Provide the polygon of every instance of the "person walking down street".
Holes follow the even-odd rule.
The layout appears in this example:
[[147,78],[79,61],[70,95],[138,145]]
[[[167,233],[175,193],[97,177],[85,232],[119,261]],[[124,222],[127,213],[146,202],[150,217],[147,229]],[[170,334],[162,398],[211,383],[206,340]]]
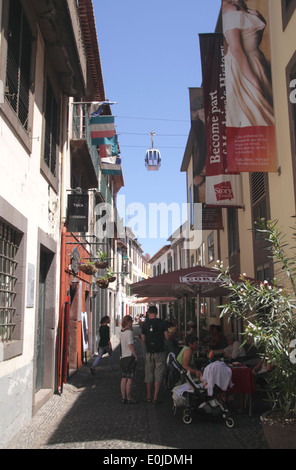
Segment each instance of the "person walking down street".
[[109,371],[114,371],[113,362],[113,354],[112,345],[110,339],[110,330],[109,326],[110,320],[109,316],[106,316],[101,319],[101,324],[99,329],[100,341],[99,339],[98,355],[90,369],[91,373],[95,376],[95,370],[101,359],[104,354],[108,353],[109,357]]
[[134,376],[136,366],[137,362],[137,355],[134,346],[134,341],[132,328],[133,320],[131,316],[127,315],[123,317],[122,326],[120,334],[120,341],[121,355],[120,364],[122,375],[121,383],[120,387],[122,399],[122,404],[135,404],[138,402],[131,397],[132,384]]
[[[160,404],[159,397],[159,393],[165,374],[166,363],[165,340],[169,339],[167,323],[157,317],[158,312],[156,306],[150,306],[148,310],[148,319],[143,323],[141,335],[141,340],[145,343],[146,347],[145,375],[146,391],[146,402],[156,405]],[[153,391],[153,384],[154,386],[154,394]]]

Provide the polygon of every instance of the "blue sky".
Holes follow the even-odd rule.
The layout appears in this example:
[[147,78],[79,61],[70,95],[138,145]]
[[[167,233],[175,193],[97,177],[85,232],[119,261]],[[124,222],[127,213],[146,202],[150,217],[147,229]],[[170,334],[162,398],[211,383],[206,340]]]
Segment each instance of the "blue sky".
[[[180,225],[182,221],[181,203],[187,203],[186,188],[186,174],[180,170],[190,128],[189,87],[201,86],[201,70],[198,33],[214,32],[220,8],[221,0],[186,0],[182,2],[174,0],[151,0],[147,2],[136,0],[116,0],[110,1],[94,0],[94,8],[106,98],[119,104],[112,105],[121,152],[124,181],[125,185],[118,193],[120,215],[124,218],[125,225],[131,225],[139,239],[144,253],[155,254],[167,241],[173,230],[177,229],[178,216],[175,221],[170,219],[165,230],[160,225],[160,219],[153,219],[153,204],[165,203],[168,208],[172,205],[180,205]],[[147,172],[144,162],[146,150],[151,147],[150,131],[155,131],[154,147],[159,148],[162,158],[162,163],[158,172]],[[141,219],[143,214],[147,216],[146,220]]]

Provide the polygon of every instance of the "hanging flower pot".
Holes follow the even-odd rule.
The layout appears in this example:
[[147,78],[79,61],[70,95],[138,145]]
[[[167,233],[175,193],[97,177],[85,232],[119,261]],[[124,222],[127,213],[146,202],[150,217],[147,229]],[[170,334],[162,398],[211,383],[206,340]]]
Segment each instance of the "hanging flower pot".
[[84,274],[89,275],[93,275],[97,272],[97,268],[95,267],[93,263],[87,262],[88,263],[83,263],[79,265],[79,270],[83,272]]
[[105,252],[100,251],[98,252],[97,253],[97,258],[95,262],[94,261],[95,266],[99,269],[105,269],[108,265],[108,254]]
[[109,280],[106,278],[100,278],[96,280],[95,283],[98,287],[103,288],[103,289],[108,287],[109,283]]
[[115,278],[113,271],[109,268],[107,270],[107,278],[109,282],[110,283],[114,282],[116,280],[116,276]]
[[94,264],[96,268],[100,269],[104,269],[108,266],[108,262],[107,261],[105,262],[99,261],[99,260],[94,263]]

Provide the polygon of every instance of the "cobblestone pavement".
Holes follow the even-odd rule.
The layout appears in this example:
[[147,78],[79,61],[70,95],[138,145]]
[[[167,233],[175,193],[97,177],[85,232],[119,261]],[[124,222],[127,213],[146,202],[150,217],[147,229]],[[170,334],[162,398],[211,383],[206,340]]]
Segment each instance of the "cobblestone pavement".
[[144,402],[145,393],[144,376],[144,350],[140,340],[136,337],[136,346],[139,358],[134,388],[134,394],[139,402],[134,405],[121,405],[120,387],[119,348],[115,349],[115,363],[117,370],[108,372],[108,357],[103,357],[94,376],[89,371],[92,360],[80,368],[65,384],[61,395],[56,394],[43,406],[23,429],[6,445],[5,449],[104,449],[105,451],[113,449],[179,449],[268,449],[259,420],[259,413],[254,412],[253,416],[233,414],[236,426],[232,429],[228,429],[222,419],[195,416],[191,425],[183,425],[181,409],[173,414],[171,394],[169,390],[162,390],[163,403],[155,407]]

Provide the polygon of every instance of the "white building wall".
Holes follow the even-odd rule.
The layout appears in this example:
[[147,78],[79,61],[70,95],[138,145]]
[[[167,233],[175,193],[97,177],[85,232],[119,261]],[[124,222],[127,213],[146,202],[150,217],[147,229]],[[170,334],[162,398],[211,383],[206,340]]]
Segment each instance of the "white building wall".
[[[39,249],[38,237],[39,229],[55,241],[59,243],[60,217],[60,210],[58,196],[49,186],[47,182],[40,172],[40,165],[42,138],[42,118],[44,74],[44,48],[40,36],[37,36],[37,50],[35,92],[34,112],[32,134],[32,154],[23,146],[0,113],[0,135],[1,147],[0,170],[0,197],[6,201],[27,220],[27,231],[26,262],[26,283],[28,279],[28,264],[33,268],[33,296],[34,300],[33,307],[27,308],[27,284],[24,285],[22,295],[25,295],[25,308],[23,320],[23,354],[4,361],[0,353],[0,414],[1,418],[0,435],[0,447],[4,443],[31,418],[34,398],[34,362],[36,321],[38,309],[36,293],[37,289]],[[59,269],[57,269],[55,299],[56,313],[58,316],[58,301]],[[57,259],[57,267],[60,261]]]

